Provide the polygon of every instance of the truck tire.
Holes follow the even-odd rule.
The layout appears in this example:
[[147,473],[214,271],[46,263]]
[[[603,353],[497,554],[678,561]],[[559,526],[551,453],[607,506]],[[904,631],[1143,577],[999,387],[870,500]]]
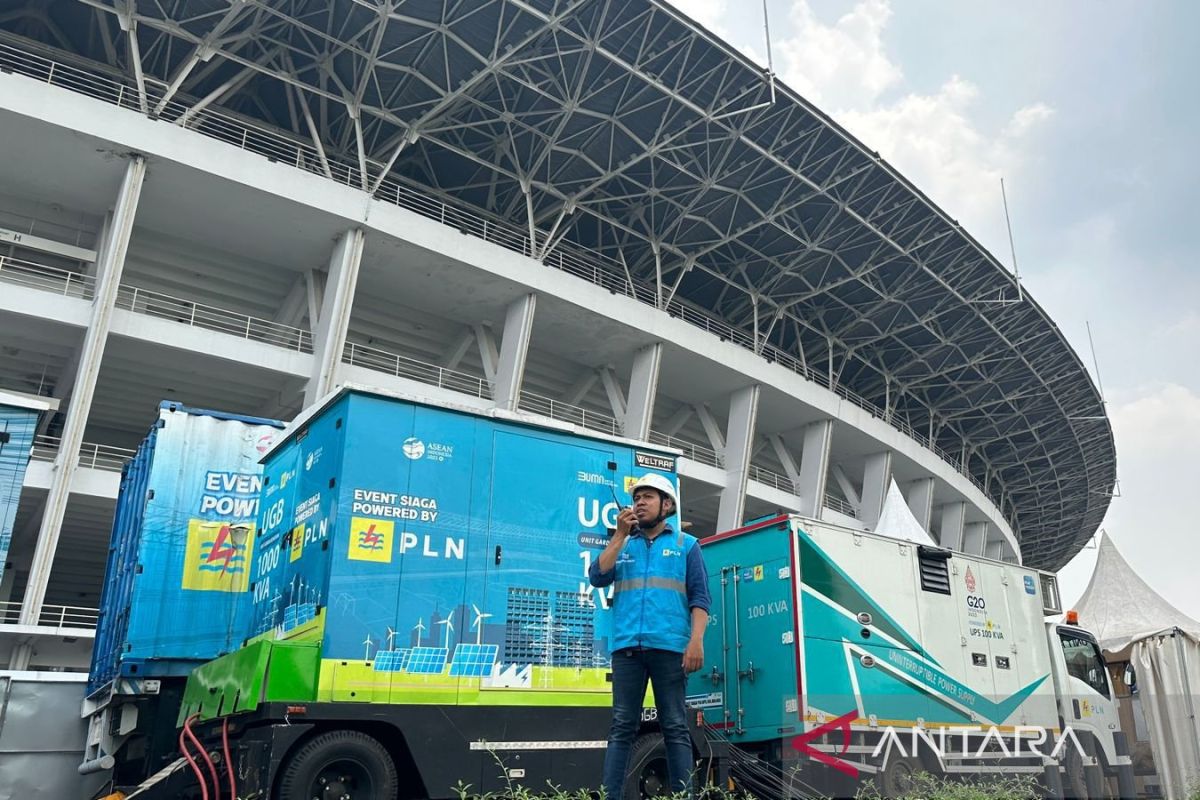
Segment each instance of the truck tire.
[[631,750],[622,800],[642,800],[646,798],[669,795],[669,781],[664,740],[661,733],[646,733],[636,739]]
[[342,800],[394,800],[397,792],[397,772],[391,757],[376,739],[357,731],[338,730],[320,734],[300,747],[282,767],[275,794],[276,800]]
[[913,787],[913,778],[917,773],[927,771],[919,758],[911,756],[896,756],[888,760],[882,769],[874,777],[876,787],[881,795],[886,798],[899,798],[910,792]]
[[1088,799],[1088,794],[1084,772],[1084,767],[1081,755],[1075,747],[1066,747],[1063,762],[1063,787],[1065,800],[1084,800]]

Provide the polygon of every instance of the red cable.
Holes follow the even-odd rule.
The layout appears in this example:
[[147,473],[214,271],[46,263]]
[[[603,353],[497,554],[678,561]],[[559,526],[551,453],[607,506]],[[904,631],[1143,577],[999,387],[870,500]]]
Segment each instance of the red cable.
[[230,796],[233,800],[237,800],[236,786],[233,763],[231,759],[228,735],[228,718],[223,718],[222,734],[223,748],[226,768],[228,773]]
[[191,728],[191,722],[200,715],[195,714],[185,720],[184,727],[184,731],[201,755],[207,766],[213,780],[214,800],[220,800],[221,796],[220,788],[219,775],[213,762],[195,734]]
[[197,763],[189,753],[186,746],[185,735],[182,729],[179,735],[179,747],[183,756],[191,767],[196,777],[201,790],[202,800],[208,800],[208,793],[206,781]]

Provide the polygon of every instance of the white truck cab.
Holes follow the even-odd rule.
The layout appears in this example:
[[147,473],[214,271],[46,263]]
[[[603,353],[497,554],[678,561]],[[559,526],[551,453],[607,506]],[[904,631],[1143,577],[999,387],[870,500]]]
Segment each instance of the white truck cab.
[[1132,767],[1125,735],[1120,729],[1118,705],[1098,641],[1090,632],[1070,623],[1048,622],[1046,626],[1056,696],[1058,703],[1062,737],[1066,740],[1064,758],[1068,796],[1096,796],[1103,791],[1103,782],[1110,777],[1117,778],[1121,797],[1127,796],[1125,783],[1132,790]]

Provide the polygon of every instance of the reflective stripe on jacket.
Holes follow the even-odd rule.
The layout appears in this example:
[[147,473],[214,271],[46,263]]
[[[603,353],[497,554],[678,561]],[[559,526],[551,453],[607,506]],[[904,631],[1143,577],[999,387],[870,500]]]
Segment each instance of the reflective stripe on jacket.
[[685,533],[675,533],[668,527],[651,542],[641,535],[630,537],[616,560],[612,606],[613,614],[611,640],[611,651],[638,646],[683,653],[691,635],[691,617],[687,589],[687,562],[691,550],[698,546],[697,538]]

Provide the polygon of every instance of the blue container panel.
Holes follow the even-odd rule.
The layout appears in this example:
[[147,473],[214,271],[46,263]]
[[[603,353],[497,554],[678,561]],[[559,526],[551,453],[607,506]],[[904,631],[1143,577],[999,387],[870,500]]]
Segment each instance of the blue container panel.
[[348,397],[346,447],[333,534],[328,618],[323,653],[324,658],[376,661],[377,671],[414,670],[404,665],[418,652],[424,665],[435,651],[447,651],[447,679],[471,677],[497,663],[503,666],[601,667],[608,663],[608,593],[590,588],[586,568],[604,547],[619,504],[631,502],[624,486],[649,469],[637,466],[634,449],[619,444],[552,432],[482,417],[362,395]]
[[331,530],[336,522],[344,430],[346,401],[340,400],[270,455],[265,466],[263,498],[250,581],[251,610],[242,637],[249,638],[273,631],[285,637],[315,618],[330,603],[328,588]]
[[111,542],[89,690],[94,690],[119,675],[183,675],[196,665],[239,646],[247,628],[249,571],[261,489],[261,467],[258,463],[282,424],[162,403],[158,421],[123,474]]
[[10,544],[12,530],[37,425],[38,412],[29,409],[5,405],[0,405],[0,439],[5,439],[0,444],[0,580],[2,580]]
[[123,467],[110,542],[88,686],[89,692],[105,685],[116,676],[128,630],[133,582],[138,562],[138,555],[146,498],[146,485],[153,457],[158,430],[156,425],[141,443],[134,458]]

